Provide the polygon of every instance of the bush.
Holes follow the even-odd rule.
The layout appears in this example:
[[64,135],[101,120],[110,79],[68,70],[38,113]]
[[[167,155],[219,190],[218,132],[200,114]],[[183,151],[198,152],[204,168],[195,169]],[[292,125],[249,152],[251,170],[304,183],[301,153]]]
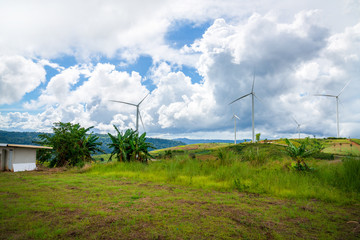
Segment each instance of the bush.
[[99,147],[103,144],[97,141],[99,137],[91,134],[93,133],[87,134],[87,132],[94,127],[85,128],[81,127],[80,124],[65,123],[59,122],[54,124],[53,130],[54,134],[39,134],[40,141],[37,141],[36,143],[47,146],[53,147],[52,151],[38,151],[38,158],[41,163],[48,162],[50,167],[75,166],[82,166],[86,162],[92,161],[92,154],[99,152],[103,152]]
[[334,160],[334,154],[331,153],[317,152],[315,153],[314,153],[307,157],[312,157],[316,159],[327,160]]
[[126,130],[125,133],[120,132],[117,127],[113,125],[117,133],[115,136],[109,133],[108,134],[112,142],[108,145],[112,150],[109,160],[111,160],[113,156],[116,156],[118,162],[123,162],[138,161],[143,162],[147,162],[148,158],[153,157],[149,152],[149,149],[155,147],[150,143],[146,142],[146,132],[139,136],[138,132],[131,129]]

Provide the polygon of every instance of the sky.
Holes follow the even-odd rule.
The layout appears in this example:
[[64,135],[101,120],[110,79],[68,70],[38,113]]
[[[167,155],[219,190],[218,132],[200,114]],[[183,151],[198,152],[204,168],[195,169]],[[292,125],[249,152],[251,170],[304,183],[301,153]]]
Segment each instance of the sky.
[[114,133],[114,124],[123,131],[129,128],[135,128],[136,116],[136,107],[110,101],[115,100],[137,104],[146,96],[140,107],[141,119],[139,132],[146,131],[148,136],[172,139],[183,137],[198,139],[234,139],[234,113],[240,118],[236,122],[237,139],[250,139],[252,130],[251,115],[252,107],[251,96],[247,96],[232,104],[230,102],[251,92],[253,84],[256,97],[254,103],[255,133],[261,133],[261,139],[293,138],[298,136],[297,122],[300,124],[301,137],[337,137],[336,101],[334,97],[313,96],[317,94],[339,95],[339,125],[341,137],[360,137],[360,0],[291,0],[287,1],[273,0],[196,0],[135,0],[129,1],[61,0],[0,0],[0,130],[50,132],[55,122],[66,122],[79,123],[85,127],[93,126],[92,131],[99,133]]

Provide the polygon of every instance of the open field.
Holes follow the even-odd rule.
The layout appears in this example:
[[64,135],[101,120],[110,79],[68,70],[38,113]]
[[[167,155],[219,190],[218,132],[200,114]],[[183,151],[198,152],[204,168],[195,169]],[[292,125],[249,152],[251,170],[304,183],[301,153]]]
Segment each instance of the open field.
[[165,183],[161,184],[122,178],[97,176],[72,172],[47,172],[7,173],[0,173],[1,220],[0,239],[64,239],[69,238],[86,239],[240,239],[354,239],[359,236],[359,232],[355,230],[356,224],[349,221],[360,221],[360,205],[350,205],[342,206],[313,199],[309,200],[292,200],[235,191],[223,192],[188,187]]
[[325,152],[342,155],[346,155],[351,154],[360,155],[360,146],[357,142],[350,140],[347,139],[339,141],[334,141],[334,140],[326,144],[327,147],[322,151]]
[[[360,235],[360,185],[359,180],[360,162],[351,156],[343,158],[343,161],[333,161],[310,158],[305,161],[315,170],[305,173],[295,171],[291,169],[292,160],[285,154],[283,145],[269,144],[212,145],[206,146],[187,146],[186,150],[172,149],[175,153],[170,158],[160,159],[144,164],[136,162],[130,163],[95,163],[80,169],[41,169],[41,171],[12,173],[8,172],[0,172],[0,239],[192,239],[358,239]],[[163,156],[161,150],[155,154]]]

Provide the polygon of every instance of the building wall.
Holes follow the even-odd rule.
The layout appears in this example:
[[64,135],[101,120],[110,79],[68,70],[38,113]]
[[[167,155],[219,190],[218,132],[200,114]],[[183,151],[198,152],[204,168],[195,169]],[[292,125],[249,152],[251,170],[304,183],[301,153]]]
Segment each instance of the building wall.
[[0,148],[0,171],[6,170],[5,169],[6,153],[6,150],[2,148]]
[[0,170],[8,170],[16,172],[19,171],[28,171],[35,170],[36,168],[36,149],[28,148],[18,148],[0,147]]
[[21,171],[28,171],[35,170],[36,168],[36,149],[22,148],[14,148],[13,154],[14,152],[14,154],[12,163],[14,172]]
[[22,148],[14,148],[14,151],[13,164],[24,163],[36,163],[36,149]]
[[0,170],[10,170],[9,167],[9,161],[8,156],[9,158],[9,152],[7,148],[5,147],[0,147]]

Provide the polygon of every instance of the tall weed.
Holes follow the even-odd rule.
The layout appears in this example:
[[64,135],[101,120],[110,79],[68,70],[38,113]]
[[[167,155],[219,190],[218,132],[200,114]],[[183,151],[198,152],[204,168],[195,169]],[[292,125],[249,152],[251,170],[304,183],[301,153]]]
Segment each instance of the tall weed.
[[257,166],[263,165],[266,161],[267,160],[267,156],[266,152],[259,150],[258,146],[257,148],[250,148],[246,149],[242,155],[242,160],[250,162],[252,165]]
[[353,158],[349,157],[343,160],[342,164],[332,164],[321,168],[316,172],[316,176],[324,183],[337,188],[345,192],[355,192],[360,193],[360,160]]
[[[303,172],[293,171],[283,167],[284,161],[272,161],[264,164],[267,159],[266,154],[261,155],[261,151],[257,152],[249,152],[249,157],[247,161],[236,161],[239,155],[232,153],[228,154],[223,152],[223,160],[207,160],[193,159],[186,155],[176,156],[172,159],[153,162],[147,164],[143,164],[138,162],[126,163],[119,163],[97,164],[83,173],[92,174],[104,177],[116,177],[147,180],[160,183],[169,182],[176,184],[225,191],[235,190],[253,193],[266,193],[275,196],[298,199],[318,199],[326,201],[345,202],[353,201],[360,198],[360,160],[346,159],[343,164],[330,164],[318,166],[316,171],[308,172]],[[259,158],[263,160],[258,163]]]
[[222,148],[217,151],[217,157],[220,162],[221,167],[222,166],[227,165],[231,165],[236,159],[236,154],[232,151],[226,148]]
[[344,176],[343,174],[343,186],[344,186],[346,190],[350,190],[355,191],[360,193],[360,160],[352,158],[348,158],[343,161]]

